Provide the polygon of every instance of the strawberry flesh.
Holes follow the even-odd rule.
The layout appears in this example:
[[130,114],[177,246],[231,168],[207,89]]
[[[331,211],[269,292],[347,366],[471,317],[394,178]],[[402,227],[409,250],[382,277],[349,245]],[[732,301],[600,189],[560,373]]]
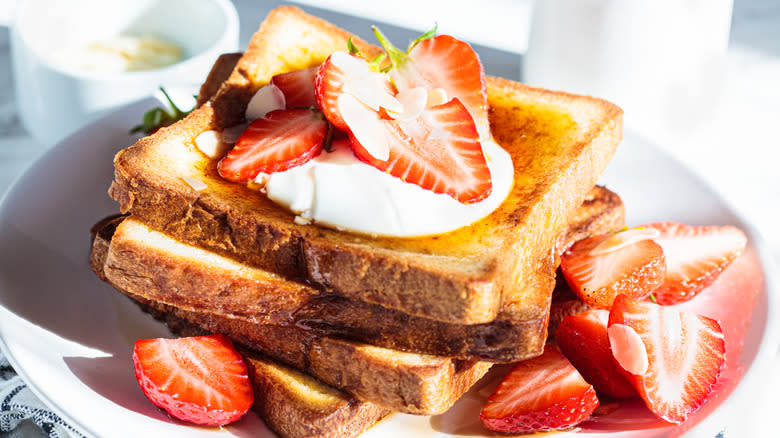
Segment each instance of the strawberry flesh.
[[720,325],[715,320],[688,312],[680,312],[672,308],[633,299],[620,294],[615,300],[609,316],[609,326],[621,324],[634,330],[642,340],[648,358],[648,368],[642,375],[636,375],[621,369],[650,409],[656,416],[668,422],[678,424],[683,422],[700,407],[715,385],[725,359],[725,347],[724,338]]
[[198,425],[220,426],[236,421],[248,411],[253,402],[253,390],[243,358],[234,348],[229,339],[222,335],[205,336],[175,339],[146,339],[136,341],[133,353],[133,361],[137,381],[143,392],[152,403],[165,410],[175,418]]
[[314,106],[316,104],[315,91],[315,78],[321,67],[319,66],[309,68],[276,75],[271,79],[270,83],[275,85],[281,90],[285,97],[286,105],[286,109],[296,109]]
[[734,226],[692,226],[670,222],[648,224],[644,227],[657,229],[661,234],[655,240],[663,249],[666,258],[667,272],[664,282],[653,294],[658,304],[669,305],[689,300],[715,281],[722,271],[744,250],[747,240],[743,232]]
[[622,234],[635,231],[630,230],[617,233],[608,233],[592,237],[576,242],[561,257],[561,270],[571,289],[588,305],[603,309],[610,309],[617,294],[625,294],[635,298],[642,298],[648,295],[663,282],[666,269],[664,253],[660,245],[649,239],[633,240],[623,238]]
[[319,154],[322,150],[327,130],[327,124],[317,112],[307,109],[296,109],[292,110],[277,110],[269,113],[263,118],[253,121],[243,132],[230,152],[219,162],[218,171],[222,177],[235,182],[246,182],[253,179],[260,173],[280,172],[305,163]]
[[363,161],[380,170],[435,193],[446,194],[463,203],[473,203],[485,199],[492,190],[492,180],[474,123],[463,104],[456,98],[444,104],[425,109],[419,117],[413,120],[405,120],[382,119],[380,113],[375,113],[374,117],[378,118],[389,148],[389,158],[385,161],[377,159],[371,155],[355,136],[351,135],[352,146],[356,156]]
[[566,316],[559,325],[556,335],[556,340],[561,351],[580,373],[586,381],[592,385],[598,393],[618,398],[629,398],[635,396],[636,392],[632,385],[619,370],[619,366],[613,357],[607,332],[607,325],[609,314],[606,310],[595,309],[581,314]]
[[504,378],[483,407],[480,414],[481,421],[488,429],[502,433],[515,434],[568,429],[587,419],[599,404],[595,391],[560,352],[549,345],[541,356],[518,363]]

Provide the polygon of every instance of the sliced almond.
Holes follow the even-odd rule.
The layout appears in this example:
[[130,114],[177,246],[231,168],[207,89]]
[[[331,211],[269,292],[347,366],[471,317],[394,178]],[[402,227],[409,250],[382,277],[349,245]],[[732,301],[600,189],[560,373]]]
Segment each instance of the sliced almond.
[[389,94],[384,85],[383,80],[379,74],[374,74],[352,79],[343,85],[343,91],[355,97],[365,105],[377,111],[381,108],[394,112],[402,112],[404,108],[402,104],[393,96]]
[[388,110],[388,113],[392,118],[406,121],[416,119],[423,112],[426,107],[428,99],[428,93],[424,87],[416,87],[411,89],[402,91],[397,94],[396,98],[401,104],[403,108],[403,111],[399,113]]
[[285,108],[286,104],[285,98],[283,92],[276,85],[270,84],[259,89],[251,99],[247,107],[245,115],[247,120],[252,121],[263,117],[268,113],[272,111]]
[[342,70],[349,79],[347,80],[342,88],[344,92],[352,95],[364,104],[378,112],[380,108],[399,113],[403,111],[403,107],[399,101],[392,95],[388,91],[386,85],[384,74],[372,70],[364,60],[355,57],[345,52],[334,52],[331,56],[331,62],[337,67]]
[[337,105],[339,112],[357,140],[368,153],[378,160],[386,161],[389,157],[389,148],[382,123],[378,118],[377,113],[362,103],[356,98],[350,94],[344,94],[340,95],[337,99]]
[[427,101],[426,106],[429,107],[440,105],[446,103],[448,100],[446,91],[442,88],[435,88],[427,92]]
[[209,187],[202,181],[196,178],[186,176],[182,176],[181,179],[197,192],[201,192]]
[[217,131],[211,130],[203,132],[196,137],[194,141],[196,147],[208,157],[214,159],[222,157],[229,148],[230,144],[224,142],[221,135]]

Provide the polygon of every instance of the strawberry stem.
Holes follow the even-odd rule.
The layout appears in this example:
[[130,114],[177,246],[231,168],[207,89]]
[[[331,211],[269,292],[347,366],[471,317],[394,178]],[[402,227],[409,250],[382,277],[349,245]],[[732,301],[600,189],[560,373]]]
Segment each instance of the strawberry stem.
[[407,53],[411,52],[411,51],[416,45],[422,41],[429,39],[436,35],[438,26],[438,23],[434,22],[434,27],[421,35],[410,43],[407,49]]
[[408,58],[408,54],[395,47],[380,30],[376,26],[372,26],[375,36],[387,53],[394,68],[398,68],[399,66],[404,64]]
[[381,53],[368,63],[370,68],[374,71],[380,72],[380,66],[382,63],[387,57],[386,53]]
[[649,294],[648,298],[655,304],[657,304],[657,301],[654,295],[654,294],[650,293],[652,294]]
[[176,118],[176,119],[180,118],[185,115],[186,115],[174,102],[163,87],[159,87],[160,91],[162,92],[166,99],[169,104],[173,110],[173,114],[171,116],[172,118]]
[[160,90],[163,94],[172,110],[170,113],[167,108],[159,107],[150,110],[144,113],[141,124],[133,127],[128,134],[142,133],[149,134],[164,126],[168,126],[185,117],[190,111],[182,111],[172,100],[164,88],[160,87]]
[[356,55],[362,58],[364,58],[363,54],[358,47],[354,45],[353,39],[351,36],[348,40],[347,44],[348,50],[351,55]]

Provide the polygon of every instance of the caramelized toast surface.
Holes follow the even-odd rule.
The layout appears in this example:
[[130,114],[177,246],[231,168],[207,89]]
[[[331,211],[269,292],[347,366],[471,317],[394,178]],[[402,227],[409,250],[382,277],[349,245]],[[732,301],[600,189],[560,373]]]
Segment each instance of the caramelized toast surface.
[[[183,120],[121,151],[115,158],[115,179],[109,192],[124,211],[179,240],[199,246],[290,279],[303,279],[349,299],[375,304],[407,314],[459,325],[491,322],[536,325],[547,318],[551,284],[543,284],[537,273],[553,268],[542,266],[557,238],[608,162],[621,136],[622,112],[616,106],[598,99],[536,89],[502,79],[488,78],[491,131],[495,141],[511,154],[515,169],[513,190],[500,207],[485,219],[450,233],[423,238],[392,238],[367,236],[294,223],[294,215],[278,207],[262,195],[242,185],[231,183],[216,176],[216,163],[198,151],[192,140],[207,129],[220,130],[243,122],[244,108],[255,91],[269,82],[273,75],[319,64],[333,51],[345,49],[349,34],[296,8],[284,7],[272,11],[227,79],[214,97]],[[207,188],[197,192],[185,181],[188,177],[205,182]],[[378,49],[358,40],[357,45],[368,54],[378,53]]]

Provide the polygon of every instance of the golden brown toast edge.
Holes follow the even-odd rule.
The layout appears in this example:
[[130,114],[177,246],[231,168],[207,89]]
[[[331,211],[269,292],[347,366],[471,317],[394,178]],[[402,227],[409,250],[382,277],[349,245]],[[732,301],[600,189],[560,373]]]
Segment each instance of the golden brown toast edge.
[[[493,130],[499,143],[514,144],[526,134],[515,124],[519,119],[528,130],[539,125],[539,119],[521,117],[530,107],[551,115],[560,104],[597,109],[600,116],[580,122],[588,127],[581,141],[573,145],[570,152],[579,159],[568,161],[569,166],[547,168],[533,157],[518,157],[530,176],[542,169],[548,196],[539,197],[545,207],[507,209],[492,215],[503,220],[496,227],[490,220],[445,236],[421,239],[375,239],[293,224],[291,215],[266,202],[243,186],[220,184],[222,200],[197,192],[180,181],[149,178],[142,166],[134,166],[131,161],[143,161],[140,151],[153,144],[185,144],[205,129],[216,129],[238,123],[242,107],[256,88],[268,81],[273,73],[305,67],[319,62],[333,50],[343,48],[349,34],[292,7],[273,11],[216,97],[182,122],[142,140],[116,157],[116,180],[110,192],[124,211],[130,211],[151,225],[183,239],[290,277],[305,277],[348,296],[411,312],[460,323],[487,321],[494,319],[504,299],[512,319],[539,318],[545,310],[546,294],[526,293],[516,287],[535,275],[533,264],[519,261],[539,259],[538,249],[551,246],[553,237],[606,164],[620,134],[620,110],[606,101],[534,89],[508,81],[490,78],[491,123],[501,128]],[[277,53],[273,39],[276,32],[291,23],[305,28],[307,37],[320,44],[294,46],[305,52],[300,58],[289,57],[289,47]],[[483,261],[484,248],[495,248],[495,253],[519,254],[515,263],[503,262],[507,257],[490,257]],[[518,191],[518,198],[533,196],[540,185]],[[458,248],[440,257],[424,256],[441,252],[445,248]],[[488,236],[510,234],[499,243]],[[548,118],[541,122],[559,124],[560,120]],[[572,180],[588,180],[588,184],[573,184]],[[510,226],[519,222],[530,225],[525,227]],[[452,245],[465,240],[469,245]],[[330,264],[330,271],[321,270]]]

